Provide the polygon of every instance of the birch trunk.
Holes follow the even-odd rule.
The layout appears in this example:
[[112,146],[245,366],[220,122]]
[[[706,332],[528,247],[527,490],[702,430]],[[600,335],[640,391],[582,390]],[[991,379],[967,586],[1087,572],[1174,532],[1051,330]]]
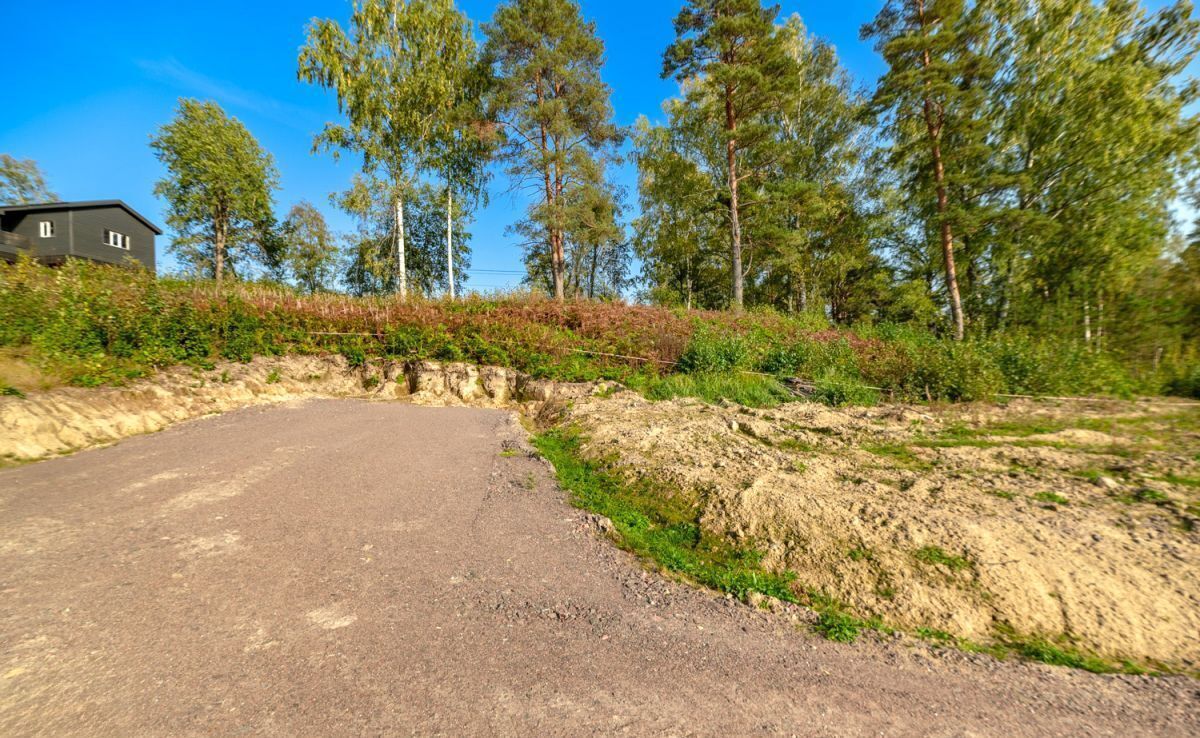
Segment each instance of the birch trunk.
[[401,196],[397,196],[395,204],[395,220],[396,236],[398,293],[403,301],[407,296],[407,281],[405,257],[405,245],[403,211],[403,201]]
[[446,233],[447,247],[448,283],[448,293],[451,300],[455,300],[455,281],[453,255],[452,226],[452,210],[453,206],[452,191],[448,186],[447,191],[447,229]]

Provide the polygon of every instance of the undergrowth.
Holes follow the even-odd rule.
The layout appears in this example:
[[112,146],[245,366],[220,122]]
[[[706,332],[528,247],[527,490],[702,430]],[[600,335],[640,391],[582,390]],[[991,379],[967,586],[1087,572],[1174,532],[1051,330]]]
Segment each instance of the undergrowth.
[[258,355],[340,353],[358,367],[373,357],[459,361],[512,367],[539,377],[567,381],[616,380],[656,398],[688,396],[760,406],[776,405],[796,397],[780,380],[796,378],[793,388],[815,400],[832,404],[873,404],[881,400],[952,401],[987,399],[1000,393],[1128,395],[1200,391],[1190,379],[1200,375],[1195,355],[1169,356],[1147,365],[1077,345],[1014,333],[952,341],[906,326],[884,325],[837,329],[812,318],[758,309],[738,314],[583,301],[560,303],[532,296],[451,301],[329,294],[303,295],[279,286],[230,281],[219,289],[209,282],[158,279],[146,271],[73,261],[54,270],[26,260],[0,267],[0,346],[25,349],[41,369],[72,385],[118,384],[175,363],[207,366],[220,359],[246,361]]

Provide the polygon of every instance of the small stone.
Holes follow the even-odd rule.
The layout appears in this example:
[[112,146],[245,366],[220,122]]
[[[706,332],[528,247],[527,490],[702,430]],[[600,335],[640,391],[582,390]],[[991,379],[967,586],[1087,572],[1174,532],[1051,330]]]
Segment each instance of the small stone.
[[1120,488],[1120,484],[1110,477],[1106,476],[1100,476],[1095,480],[1095,484],[1105,490],[1116,490]]
[[731,431],[736,432],[738,431],[740,426],[736,420],[730,419],[727,422],[728,427]]

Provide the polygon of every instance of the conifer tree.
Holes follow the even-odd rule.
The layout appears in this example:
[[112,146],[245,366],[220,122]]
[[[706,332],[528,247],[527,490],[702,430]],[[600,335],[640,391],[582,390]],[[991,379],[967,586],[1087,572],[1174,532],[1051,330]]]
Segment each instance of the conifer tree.
[[687,101],[696,108],[706,123],[719,129],[723,140],[731,271],[731,304],[736,311],[744,306],[745,266],[743,256],[743,192],[746,181],[762,173],[754,165],[765,166],[774,157],[755,150],[773,141],[773,128],[768,115],[784,103],[793,92],[798,79],[794,57],[789,55],[775,24],[779,6],[764,7],[760,0],[689,0],[674,21],[677,38],[664,53],[663,77],[673,77],[688,87]]
[[937,229],[954,337],[960,341],[964,336],[965,321],[956,262],[955,224],[964,215],[961,203],[950,200],[953,191],[970,185],[952,176],[969,171],[959,163],[973,158],[986,133],[980,114],[984,100],[984,85],[978,81],[987,77],[988,60],[974,50],[980,28],[962,0],[889,0],[874,21],[862,29],[863,38],[874,38],[888,66],[872,101],[877,110],[887,114],[887,131],[892,141],[892,161],[897,168],[910,174],[910,197],[923,197],[932,190],[934,218],[930,221]]
[[624,137],[613,123],[609,88],[600,77],[605,45],[596,35],[594,23],[585,21],[576,0],[510,0],[498,7],[491,22],[485,25],[485,58],[495,74],[490,107],[500,127],[509,174],[519,186],[538,193],[525,223],[516,229],[543,249],[549,262],[553,293],[558,300],[565,300],[567,271],[566,243],[570,222],[570,189],[586,184],[588,171],[598,157]]

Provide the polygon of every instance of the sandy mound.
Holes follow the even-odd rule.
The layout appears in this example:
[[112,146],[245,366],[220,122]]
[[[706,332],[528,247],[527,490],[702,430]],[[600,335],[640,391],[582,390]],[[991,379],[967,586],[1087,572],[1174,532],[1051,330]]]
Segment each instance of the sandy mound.
[[[765,548],[767,566],[796,571],[801,584],[842,600],[861,614],[877,614],[896,627],[936,629],[984,643],[1003,633],[1042,637],[1116,658],[1157,661],[1193,670],[1200,660],[1200,550],[1195,487],[1179,480],[1200,476],[1199,410],[1166,442],[1145,443],[1148,410],[1128,404],[1083,410],[1020,405],[1006,409],[972,407],[941,411],[902,407],[840,410],[800,403],[765,412],[682,401],[651,403],[629,392],[611,399],[577,402],[569,416],[589,435],[588,452],[607,457],[615,453],[632,473],[653,473],[674,484],[701,491],[703,526]],[[1020,428],[1079,422],[1092,425],[1111,419],[1112,433],[1074,427],[1048,433],[1023,433]],[[996,433],[966,430],[994,424]]]

